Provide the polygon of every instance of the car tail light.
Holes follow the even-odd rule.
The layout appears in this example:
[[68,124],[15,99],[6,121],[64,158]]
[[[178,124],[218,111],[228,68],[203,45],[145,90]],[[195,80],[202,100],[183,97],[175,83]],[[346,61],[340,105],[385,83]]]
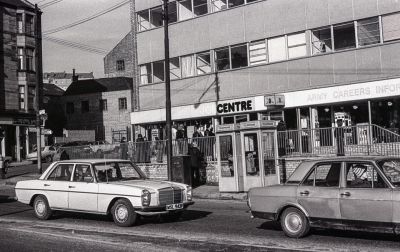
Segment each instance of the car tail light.
[[187,200],[188,201],[192,201],[192,187],[190,186],[188,186],[186,190],[187,192],[187,196],[186,194]]
[[142,206],[148,206],[150,205],[151,197],[151,193],[147,190],[143,190],[142,193],[141,197],[142,201]]

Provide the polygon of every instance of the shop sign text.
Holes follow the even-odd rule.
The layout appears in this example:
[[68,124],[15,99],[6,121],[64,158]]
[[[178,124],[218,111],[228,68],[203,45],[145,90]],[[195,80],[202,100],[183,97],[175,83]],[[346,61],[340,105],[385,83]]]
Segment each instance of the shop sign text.
[[253,111],[255,109],[254,106],[254,100],[252,99],[248,99],[250,100],[231,101],[217,104],[217,113],[220,114],[238,113],[239,112]]

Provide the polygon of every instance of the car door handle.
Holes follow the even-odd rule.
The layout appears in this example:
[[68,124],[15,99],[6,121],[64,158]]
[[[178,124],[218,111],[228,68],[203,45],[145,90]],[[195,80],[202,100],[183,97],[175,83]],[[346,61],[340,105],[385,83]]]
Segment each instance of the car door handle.
[[45,187],[50,186],[50,184],[44,184]]
[[75,188],[75,186],[69,186],[69,188]]
[[301,194],[299,195],[305,196],[309,195],[309,191],[304,191],[299,193]]
[[342,196],[348,197],[351,196],[350,192],[345,192],[340,194]]

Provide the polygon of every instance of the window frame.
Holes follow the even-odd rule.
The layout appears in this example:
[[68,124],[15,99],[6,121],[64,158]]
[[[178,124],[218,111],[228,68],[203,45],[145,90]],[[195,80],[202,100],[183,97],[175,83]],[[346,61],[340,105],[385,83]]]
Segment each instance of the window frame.
[[99,111],[102,112],[108,111],[108,108],[107,99],[99,99]]
[[[355,26],[357,42],[357,48],[375,45],[383,43],[382,42],[382,38],[381,33],[382,27],[381,29],[381,24],[379,16],[375,16],[373,17],[372,17],[361,19],[354,21],[356,22]],[[358,28],[362,26],[359,24],[361,24],[364,26],[377,25],[378,29],[379,30],[372,30],[376,32],[378,32],[378,41],[374,43],[365,44],[361,44],[360,41],[360,29]],[[371,19],[376,19],[375,23],[371,21],[363,24],[361,23],[364,21],[373,20]]]
[[[338,189],[342,187],[344,161],[331,161],[333,162],[327,161],[321,161],[323,162],[318,162],[313,165],[306,174],[299,184],[299,186],[305,186],[323,188],[338,188]],[[331,165],[333,164],[336,163],[340,164],[339,172],[339,177],[338,186],[316,186],[315,184],[316,174],[315,170],[320,166],[325,165]],[[313,185],[306,185],[304,184],[307,179],[313,174],[314,174]],[[330,170],[329,170],[327,175],[328,175]],[[332,170],[332,165],[331,168]]]
[[75,107],[73,102],[66,102],[66,114],[74,114],[75,110]]
[[121,60],[117,60],[116,63],[116,69],[118,72],[122,72],[125,71],[125,60],[123,59],[119,59]]
[[[392,189],[392,185],[387,180],[387,178],[375,163],[370,161],[346,161],[345,160],[343,169],[345,174],[344,173],[343,177],[345,181],[343,182],[344,188],[351,189],[371,190],[374,189]],[[351,187],[347,185],[347,177],[351,167],[349,167],[349,171],[347,171],[348,167],[351,164],[359,164],[369,166],[372,168],[372,173],[371,186],[370,188],[364,187]],[[375,187],[374,179],[375,179],[374,175],[377,174],[377,176],[380,176],[382,180],[386,187],[380,188],[382,187]]]
[[123,111],[127,110],[127,98],[125,97],[122,97],[118,98],[118,103],[119,111]]

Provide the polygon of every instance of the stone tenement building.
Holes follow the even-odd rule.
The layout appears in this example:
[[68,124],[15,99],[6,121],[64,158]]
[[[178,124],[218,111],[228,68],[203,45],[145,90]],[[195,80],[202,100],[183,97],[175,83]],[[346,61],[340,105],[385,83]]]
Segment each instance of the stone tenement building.
[[132,52],[129,48],[131,44],[129,40],[131,39],[131,35],[129,32],[112,50],[112,51],[105,56],[104,61],[104,72],[107,77],[133,77],[133,71]]
[[21,160],[30,150],[33,144],[36,143],[36,133],[29,131],[29,127],[35,126],[35,116],[36,80],[36,71],[41,71],[35,64],[36,51],[35,34],[35,24],[41,16],[35,17],[35,5],[23,0],[0,0],[0,37],[1,41],[0,68],[0,128],[5,131],[5,137],[0,142],[0,154],[10,156],[15,160]]
[[66,125],[66,129],[71,130],[95,130],[96,140],[105,140],[109,142],[119,142],[121,137],[126,137],[127,141],[131,139],[131,127],[130,120],[131,104],[132,78],[117,77],[115,78],[107,78],[83,80],[79,80],[72,83],[68,88],[62,97],[62,101],[67,121]]

